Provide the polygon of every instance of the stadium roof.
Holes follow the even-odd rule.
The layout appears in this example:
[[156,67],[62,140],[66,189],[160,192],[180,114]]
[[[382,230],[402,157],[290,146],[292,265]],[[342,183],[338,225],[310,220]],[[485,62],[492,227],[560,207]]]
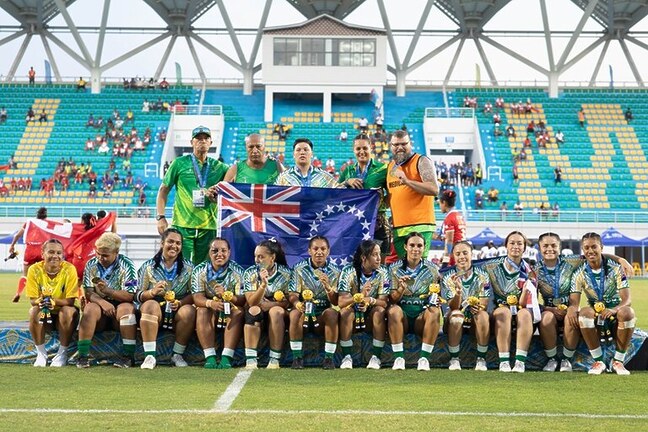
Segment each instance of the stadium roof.
[[[147,57],[145,75],[161,77],[177,41],[184,41],[201,81],[209,82],[203,62],[218,62],[244,80],[250,81],[263,67],[257,60],[261,36],[268,25],[285,27],[326,14],[352,25],[371,13],[375,18],[370,23],[362,22],[359,27],[383,28],[389,40],[390,62],[388,70],[402,86],[414,72],[434,59],[430,81],[448,84],[457,73],[457,61],[461,55],[472,55],[472,61],[485,69],[488,84],[498,85],[501,69],[516,63],[531,76],[540,76],[555,82],[575,65],[591,73],[588,78],[591,85],[600,80],[598,76],[609,49],[617,49],[623,61],[615,63],[628,69],[636,85],[643,87],[644,82],[636,63],[646,64],[648,47],[645,31],[633,30],[648,14],[648,2],[633,0],[552,0],[522,0],[529,13],[518,18],[525,23],[503,23],[498,17],[519,0],[408,0],[406,9],[400,0],[296,0],[254,2],[255,23],[242,26],[231,19],[237,8],[243,8],[241,0],[130,0],[127,8],[135,10],[148,9],[156,19],[146,19],[138,28],[108,21],[111,9],[124,9],[124,2],[107,0],[5,0],[0,3],[0,8],[16,22],[0,24],[0,56],[4,46],[13,41],[22,41],[8,70],[0,70],[7,81],[13,80],[26,52],[38,38],[52,66],[55,78],[62,79],[57,67],[59,63],[72,59],[97,78],[116,66],[133,61],[138,54],[153,47],[163,47]],[[115,35],[138,34],[153,38],[146,41],[133,37],[126,43],[118,44],[121,51],[107,62],[102,59],[105,42]],[[577,18],[568,30],[553,30],[564,9]],[[545,52],[528,55],[529,44],[518,44],[522,38],[533,38]],[[268,21],[273,9],[282,8],[281,15],[272,22]],[[393,25],[399,13],[408,15],[399,28]],[[97,40],[94,56],[89,48],[89,39]],[[285,12],[286,5],[298,12],[297,16]],[[83,10],[91,4],[99,5],[89,13]],[[442,54],[449,58],[445,63],[437,61]],[[558,14],[546,10],[558,5]],[[226,43],[216,42],[213,37],[224,38]],[[536,29],[530,29],[533,23],[540,23]],[[560,47],[563,53],[553,57]]]

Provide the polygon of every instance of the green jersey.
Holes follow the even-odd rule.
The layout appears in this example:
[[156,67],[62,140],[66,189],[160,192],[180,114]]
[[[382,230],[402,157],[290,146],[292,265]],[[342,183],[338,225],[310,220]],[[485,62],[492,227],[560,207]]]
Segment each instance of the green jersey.
[[193,268],[191,290],[195,294],[200,293],[204,294],[208,299],[215,297],[216,293],[215,287],[220,284],[224,289],[232,292],[237,296],[242,295],[243,275],[244,269],[235,262],[230,260],[226,266],[217,271],[213,267],[210,261],[206,261]]
[[415,269],[410,269],[401,259],[389,266],[389,271],[391,278],[391,286],[395,289],[399,288],[399,279],[404,276],[411,276],[410,282],[404,291],[399,303],[402,305],[416,305],[422,307],[426,305],[430,285],[434,283],[438,283],[440,278],[438,266],[430,261],[423,259]]
[[571,288],[572,293],[585,294],[588,302],[592,307],[596,302],[603,302],[606,308],[616,307],[621,301],[620,290],[625,289],[629,289],[629,284],[620,265],[611,260],[604,257],[600,269],[593,270],[586,261],[576,270],[572,277]]
[[522,287],[533,271],[525,261],[521,261],[519,269],[512,271],[508,269],[505,263],[506,257],[501,257],[478,266],[488,274],[492,289],[495,305],[500,306],[507,305],[507,296],[512,295],[519,299],[522,291]]
[[476,297],[480,299],[485,298],[489,298],[491,294],[490,280],[488,274],[483,270],[479,268],[473,268],[465,274],[457,276],[458,270],[455,267],[444,274],[441,284],[442,296],[448,301],[452,300],[455,295],[457,287],[456,283],[461,282],[462,293],[461,297],[464,301],[470,297]]
[[116,305],[120,302],[106,298],[103,293],[95,290],[93,279],[98,278],[103,279],[112,290],[124,290],[132,294],[135,294],[137,287],[136,273],[134,264],[129,258],[123,255],[119,254],[114,262],[106,269],[101,265],[96,257],[90,259],[87,263],[84,270],[83,284],[88,294],[94,293]]
[[[176,261],[171,269],[167,269],[163,261],[157,266],[154,259],[150,259],[142,264],[138,271],[138,290],[135,298],[138,309],[141,303],[140,296],[144,291],[152,289],[160,281],[166,281],[167,285],[166,290],[171,290],[175,292],[175,298],[179,300],[191,294],[190,289],[190,283],[193,266],[189,261],[183,259],[182,268],[178,273],[178,261]],[[159,302],[164,301],[163,296],[159,296],[154,299]]]
[[318,308],[325,308],[330,306],[326,290],[320,281],[318,276],[318,272],[324,273],[328,278],[333,291],[337,289],[338,280],[340,273],[340,269],[335,265],[328,261],[323,267],[315,269],[311,263],[311,259],[307,258],[296,264],[293,268],[291,282],[289,288],[289,292],[300,293],[307,289],[313,291],[313,299]]
[[342,172],[338,180],[341,183],[351,178],[358,178],[363,180],[363,189],[381,189],[381,200],[379,208],[379,212],[385,212],[388,208],[386,201],[386,190],[387,168],[387,164],[381,163],[371,159],[367,167],[362,171],[357,163],[346,167]]
[[363,286],[368,282],[371,286],[368,297],[377,298],[381,296],[386,296],[390,294],[390,279],[388,271],[386,267],[381,265],[369,277],[361,273],[359,281],[355,268],[352,264],[348,264],[343,268],[339,278],[338,289],[338,293],[349,293],[352,295],[362,291]]
[[256,184],[274,184],[279,175],[278,162],[271,159],[267,159],[265,164],[261,169],[257,169],[249,167],[246,161],[239,162],[236,166],[237,171],[236,176],[234,181],[237,183]]
[[[276,264],[276,270],[273,275],[269,277],[266,289],[264,295],[266,299],[273,301],[274,292],[282,291],[287,298],[287,296],[291,278],[291,271],[287,266]],[[258,267],[254,265],[245,270],[243,277],[243,291],[244,293],[256,291],[258,278]]]
[[[204,206],[194,206],[194,192],[202,189],[206,189],[215,184],[222,181],[228,168],[225,164],[212,158],[207,158],[205,164],[201,163],[191,155],[186,155],[177,158],[172,162],[163,180],[163,184],[169,188],[176,187],[176,194],[173,212],[173,226],[194,229],[216,230],[217,210],[217,204],[211,202],[208,198],[203,196]],[[206,177],[200,186],[198,178]],[[194,159],[197,163],[194,168]]]
[[571,255],[566,257],[560,256],[555,267],[547,267],[543,260],[539,261],[535,266],[538,277],[538,291],[542,297],[545,306],[557,306],[561,304],[568,305],[569,297],[571,290],[571,284],[572,276],[579,266],[583,263],[583,259],[577,255]]

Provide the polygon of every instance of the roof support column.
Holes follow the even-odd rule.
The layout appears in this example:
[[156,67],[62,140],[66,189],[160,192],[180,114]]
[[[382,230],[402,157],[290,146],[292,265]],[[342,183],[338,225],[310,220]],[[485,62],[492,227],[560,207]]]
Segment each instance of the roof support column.
[[30,42],[32,37],[32,33],[28,33],[23,42],[18,52],[12,65],[7,74],[6,81],[8,82],[13,81],[16,71],[23,57]]

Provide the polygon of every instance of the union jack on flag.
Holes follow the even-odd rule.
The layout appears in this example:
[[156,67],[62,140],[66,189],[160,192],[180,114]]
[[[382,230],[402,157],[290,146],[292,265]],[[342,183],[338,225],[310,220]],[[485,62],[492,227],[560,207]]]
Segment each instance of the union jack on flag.
[[380,197],[378,191],[368,190],[316,188],[307,187],[241,184],[220,182],[218,186],[218,235],[228,240],[231,246],[231,259],[244,266],[254,265],[254,247],[264,239],[275,238],[282,244],[289,265],[293,265],[308,255],[308,240],[316,235],[325,236],[329,241],[331,248],[331,260],[337,264],[344,264],[350,261],[355,250],[362,240],[373,238],[376,216]]

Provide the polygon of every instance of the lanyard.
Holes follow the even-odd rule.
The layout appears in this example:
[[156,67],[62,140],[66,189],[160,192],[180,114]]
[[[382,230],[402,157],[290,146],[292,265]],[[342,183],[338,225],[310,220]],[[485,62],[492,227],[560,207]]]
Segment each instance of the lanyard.
[[308,171],[308,173],[306,176],[302,176],[300,170],[296,168],[294,170],[295,173],[298,177],[302,185],[306,187],[310,187],[312,182],[312,175],[315,169],[311,166]]
[[371,167],[372,163],[372,159],[370,159],[364,171],[362,170],[361,169],[359,164],[360,163],[356,164],[356,177],[365,180]]
[[106,268],[104,268],[101,264],[97,263],[97,270],[99,274],[99,276],[102,280],[107,281],[110,279],[118,261],[119,257],[111,264],[111,265]]
[[161,263],[161,265],[162,271],[167,281],[174,281],[177,275],[177,259],[173,264],[170,270],[168,270],[164,264],[165,263]]
[[593,287],[597,294],[598,301],[603,301],[603,297],[605,285],[606,274],[605,270],[606,264],[604,257],[601,264],[601,269],[599,282],[597,285],[595,275],[592,269],[588,263],[587,263],[585,267]]
[[211,263],[207,265],[207,273],[206,277],[208,282],[217,281],[226,271],[228,267],[228,265],[227,264],[216,271],[211,264]]
[[194,174],[196,178],[197,185],[201,188],[205,188],[207,181],[210,169],[208,161],[206,159],[204,164],[201,171],[199,168],[198,163],[196,158],[194,154],[191,154],[192,161]]
[[554,299],[560,298],[560,277],[562,262],[559,257],[554,270],[554,274],[551,274],[545,264],[542,260],[542,267],[545,274],[548,282],[552,287],[553,295]]

